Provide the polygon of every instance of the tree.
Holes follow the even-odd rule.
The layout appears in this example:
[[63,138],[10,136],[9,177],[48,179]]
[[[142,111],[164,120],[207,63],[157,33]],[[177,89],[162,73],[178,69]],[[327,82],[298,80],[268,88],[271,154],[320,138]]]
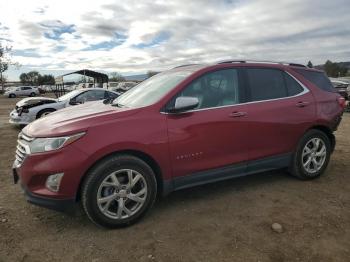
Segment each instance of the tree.
[[313,65],[311,61],[310,60],[307,64],[307,67],[312,68],[313,68]]
[[344,66],[338,63],[334,63],[329,60],[328,59],[324,65],[324,69],[328,76],[333,77],[339,77],[346,76],[348,69]]
[[147,72],[147,78],[149,78],[159,73],[160,72],[152,71],[151,70]]
[[14,65],[18,67],[19,65],[19,64],[12,61],[12,55],[11,50],[12,52],[12,47],[10,46],[3,46],[0,41],[0,80],[2,91],[4,91],[4,85],[5,81],[3,73],[8,70],[9,66]]
[[27,73],[22,73],[20,76],[20,80],[22,84],[39,85],[51,85],[55,84],[55,77],[54,79],[53,75],[42,75],[38,72],[36,71],[32,71]]
[[125,79],[122,75],[117,72],[114,72],[110,74],[109,77],[109,81],[112,82],[118,82],[125,81]]

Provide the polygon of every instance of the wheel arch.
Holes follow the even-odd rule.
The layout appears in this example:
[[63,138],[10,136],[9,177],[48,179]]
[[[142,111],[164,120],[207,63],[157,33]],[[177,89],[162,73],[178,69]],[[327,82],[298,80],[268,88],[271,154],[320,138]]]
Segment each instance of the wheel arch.
[[41,109],[37,112],[35,116],[37,120],[39,116],[42,112],[46,111],[50,111],[53,112],[57,110],[58,109],[52,108],[44,108],[42,109]]
[[331,129],[328,127],[324,125],[314,125],[316,126],[312,126],[309,130],[313,129],[318,130],[326,134],[329,139],[330,139],[331,145],[331,152],[333,152],[335,148],[336,140],[335,142],[335,137]]
[[155,176],[157,184],[157,193],[158,195],[162,194],[162,193],[164,189],[164,182],[161,169],[157,162],[155,161],[153,157],[146,153],[138,150],[132,150],[126,149],[128,150],[122,150],[113,152],[106,155],[100,158],[93,163],[86,171],[80,181],[78,189],[76,195],[76,201],[80,201],[81,196],[81,192],[82,186],[84,182],[89,171],[105,159],[112,156],[121,155],[128,155],[136,157],[142,160],[151,167],[151,168],[155,174]]

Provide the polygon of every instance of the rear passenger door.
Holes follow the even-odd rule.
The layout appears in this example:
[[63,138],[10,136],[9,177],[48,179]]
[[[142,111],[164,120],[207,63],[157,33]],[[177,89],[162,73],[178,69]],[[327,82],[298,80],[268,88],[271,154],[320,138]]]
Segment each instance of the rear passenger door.
[[248,150],[248,159],[254,160],[272,156],[286,155],[294,151],[298,141],[315,117],[315,108],[313,96],[307,89],[290,74],[279,69],[259,68],[247,68],[245,71],[246,82],[248,90],[248,101],[246,109],[249,126],[246,131],[249,135]]

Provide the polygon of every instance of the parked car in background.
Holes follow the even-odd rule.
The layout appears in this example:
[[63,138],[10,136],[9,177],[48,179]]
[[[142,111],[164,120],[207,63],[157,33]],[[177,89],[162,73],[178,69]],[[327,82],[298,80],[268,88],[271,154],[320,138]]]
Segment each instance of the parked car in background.
[[90,89],[82,89],[73,91],[66,94],[56,99],[52,98],[44,97],[27,98],[23,99],[17,103],[15,108],[10,114],[10,118],[9,122],[13,124],[22,125],[26,125],[35,120],[42,117],[47,115],[57,110],[74,105],[82,104],[83,103],[92,101],[108,99],[113,100],[119,96],[116,92],[104,90],[99,88],[92,88]]
[[13,98],[21,96],[29,96],[33,97],[39,95],[40,93],[39,89],[37,87],[29,86],[20,86],[18,87],[10,88],[9,90],[5,91],[4,96],[11,98]]
[[15,182],[20,181],[29,202],[62,211],[74,208],[79,200],[90,220],[99,225],[112,228],[129,225],[136,222],[152,207],[157,195],[164,195],[176,190],[212,182],[274,169],[288,169],[291,174],[303,180],[318,178],[325,170],[335,146],[333,131],[338,128],[346,101],[335,90],[324,72],[295,64],[227,61],[216,64],[184,66],[166,71],[146,80],[108,104],[95,102],[74,108],[67,108],[34,122],[23,129],[19,137],[15,161],[13,165],[13,177]]
[[347,100],[349,100],[350,94],[350,87],[349,83],[344,81],[335,79],[331,79],[331,82],[332,84],[340,95],[344,97]]

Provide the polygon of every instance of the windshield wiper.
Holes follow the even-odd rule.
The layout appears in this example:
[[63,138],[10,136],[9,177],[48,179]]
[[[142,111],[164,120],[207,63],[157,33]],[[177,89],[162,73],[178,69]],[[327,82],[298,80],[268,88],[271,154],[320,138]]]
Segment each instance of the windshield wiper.
[[112,106],[115,106],[121,108],[125,107],[126,106],[119,103],[113,103]]

